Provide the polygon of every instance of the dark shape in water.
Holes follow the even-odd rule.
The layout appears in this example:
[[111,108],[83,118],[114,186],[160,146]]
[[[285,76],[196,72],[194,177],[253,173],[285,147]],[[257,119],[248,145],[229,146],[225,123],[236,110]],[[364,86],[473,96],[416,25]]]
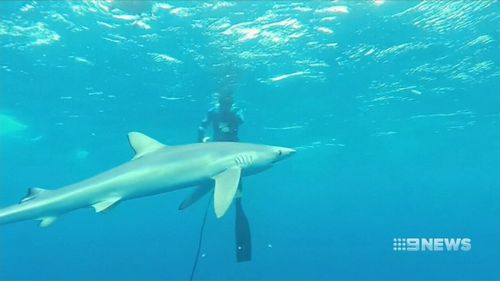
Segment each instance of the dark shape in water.
[[249,223],[242,206],[241,198],[236,198],[235,201],[236,212],[235,225],[236,247],[236,252],[237,262],[241,262],[250,261],[252,256],[251,233]]

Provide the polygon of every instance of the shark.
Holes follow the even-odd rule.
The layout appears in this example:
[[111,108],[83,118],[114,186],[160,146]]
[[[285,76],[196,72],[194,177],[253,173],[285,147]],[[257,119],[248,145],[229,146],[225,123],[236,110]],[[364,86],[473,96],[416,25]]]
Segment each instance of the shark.
[[213,202],[215,214],[219,219],[226,213],[235,197],[240,196],[238,188],[241,177],[255,175],[270,168],[277,162],[294,154],[295,150],[291,148],[248,143],[226,142],[213,142],[168,146],[142,133],[130,132],[127,137],[135,154],[131,160],[97,175],[57,189],[30,188],[26,196],[17,204],[0,209],[0,225],[29,220],[38,220],[41,227],[52,225],[61,215],[81,208],[92,207],[96,213],[107,211],[124,201],[163,193],[191,187],[196,187],[192,193],[180,204],[179,209],[187,208],[213,190]]

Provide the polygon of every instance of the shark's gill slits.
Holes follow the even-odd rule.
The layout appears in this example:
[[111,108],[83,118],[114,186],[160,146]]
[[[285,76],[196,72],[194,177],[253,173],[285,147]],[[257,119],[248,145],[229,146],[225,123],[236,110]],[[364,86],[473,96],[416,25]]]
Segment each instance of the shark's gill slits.
[[243,168],[250,166],[253,164],[253,158],[251,155],[245,154],[240,155],[236,156],[235,161],[236,165],[237,165]]
[[246,160],[246,164],[249,166],[253,164],[253,157],[250,155],[245,155]]

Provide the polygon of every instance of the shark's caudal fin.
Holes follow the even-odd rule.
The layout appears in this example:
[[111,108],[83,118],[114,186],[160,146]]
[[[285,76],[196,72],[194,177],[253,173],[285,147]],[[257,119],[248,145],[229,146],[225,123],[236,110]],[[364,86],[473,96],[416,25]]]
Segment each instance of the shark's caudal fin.
[[226,212],[230,206],[237,191],[240,179],[241,173],[241,168],[235,167],[226,170],[219,174],[214,177],[215,182],[214,203],[215,213],[218,218],[222,217]]
[[158,150],[167,146],[150,137],[138,132],[130,132],[128,135],[130,145],[134,150],[136,154],[133,159],[139,158],[147,154]]

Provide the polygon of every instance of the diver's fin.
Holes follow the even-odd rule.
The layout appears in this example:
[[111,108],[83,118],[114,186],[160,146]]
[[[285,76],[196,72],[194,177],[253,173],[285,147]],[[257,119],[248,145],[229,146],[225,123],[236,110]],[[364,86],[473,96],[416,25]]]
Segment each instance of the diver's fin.
[[117,205],[121,199],[121,197],[113,197],[102,201],[101,201],[92,205],[92,206],[95,210],[96,213],[99,213],[104,211],[109,210],[113,207]]
[[250,226],[242,205],[242,201],[241,196],[235,199],[236,214],[235,219],[235,228],[236,250],[236,254],[237,262],[241,262],[250,261],[252,257],[252,250],[251,235]]
[[241,173],[241,168],[237,167],[232,168],[228,169],[221,173],[213,177],[215,181],[214,204],[215,212],[218,218],[222,217],[226,212],[231,204],[237,190],[240,179]]
[[150,137],[138,132],[130,132],[128,135],[130,145],[136,153],[133,159],[136,159],[141,157],[146,154],[153,152],[164,147],[165,147],[165,145]]
[[205,195],[209,192],[211,191],[214,186],[214,181],[208,181],[198,186],[190,195],[190,196],[185,199],[180,205],[178,209],[181,210],[185,209],[189,207],[193,204],[197,202],[199,200]]
[[55,222],[57,218],[53,216],[48,217],[42,218],[39,224],[40,227],[45,227],[49,226]]
[[29,188],[26,196],[22,199],[20,203],[31,200],[35,198],[40,194],[47,191],[48,190],[46,190],[42,188]]

